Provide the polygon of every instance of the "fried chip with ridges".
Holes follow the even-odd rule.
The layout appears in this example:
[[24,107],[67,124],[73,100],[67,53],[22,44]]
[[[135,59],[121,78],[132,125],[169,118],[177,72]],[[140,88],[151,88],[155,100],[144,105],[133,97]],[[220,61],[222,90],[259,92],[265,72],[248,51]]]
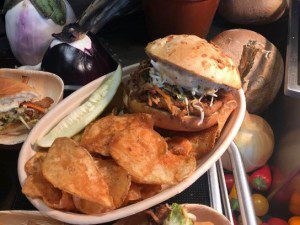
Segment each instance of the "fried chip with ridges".
[[196,162],[195,157],[175,155],[167,150],[167,144],[163,137],[158,134],[157,132],[152,129],[144,127],[127,127],[126,129],[119,133],[114,137],[109,145],[111,153],[111,155],[116,162],[126,170],[131,175],[134,182],[146,184],[176,184],[191,174],[196,169]]
[[121,167],[114,162],[114,161],[110,159],[106,160],[99,159],[95,160],[97,166],[100,174],[103,176],[107,183],[110,191],[110,194],[112,197],[114,204],[115,207],[118,208],[122,205],[128,193],[131,183],[131,177],[126,170]]
[[168,131],[164,131],[164,135],[168,136],[167,140],[168,144],[168,148],[172,153],[180,155],[187,155],[194,156],[197,160],[201,158],[210,152],[213,148],[217,139],[218,135],[218,127],[217,125],[199,132],[180,132]]
[[102,118],[95,122],[91,125],[86,128],[82,136],[81,140],[80,145],[86,148],[90,152],[100,153],[101,155],[108,156],[110,155],[110,151],[108,146],[113,137],[119,132],[123,130],[129,126],[143,126],[151,128],[153,127],[153,122],[152,118],[149,114],[139,113],[134,114],[127,114],[119,116],[111,115]]
[[49,150],[47,155],[42,165],[42,172],[45,178],[56,187],[80,198],[100,204],[107,208],[113,208],[113,202],[109,192],[108,186],[104,177],[100,174],[96,165],[92,157],[87,150],[79,146],[76,142],[69,138],[64,137],[62,138],[57,138]]
[[[127,171],[121,167],[117,165],[112,159],[105,160],[97,158],[95,162],[98,168],[99,172],[104,178],[107,182],[114,204],[115,207],[118,208],[122,205],[128,193],[131,183],[131,178]],[[79,211],[86,214],[99,214],[107,212],[111,210],[111,209],[106,208],[101,205],[97,203],[86,200],[73,196],[73,200],[76,208]]]
[[86,200],[79,198],[75,196],[73,196],[73,201],[76,208],[79,211],[86,214],[91,215],[101,214],[109,211],[111,210],[113,210],[105,207],[104,207],[100,204]]
[[75,209],[71,195],[56,188],[43,177],[41,169],[42,163],[48,153],[41,152],[37,152],[25,165],[25,170],[28,175],[23,186],[22,191],[26,196],[33,198],[42,198],[45,204],[52,208],[57,209],[70,211]]

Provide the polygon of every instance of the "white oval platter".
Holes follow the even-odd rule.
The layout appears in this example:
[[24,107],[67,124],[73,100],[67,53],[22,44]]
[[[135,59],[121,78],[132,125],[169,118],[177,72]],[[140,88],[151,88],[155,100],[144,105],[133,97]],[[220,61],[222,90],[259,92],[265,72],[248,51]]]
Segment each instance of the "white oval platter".
[[[232,114],[226,124],[213,150],[197,162],[197,168],[193,174],[181,182],[176,185],[166,189],[152,197],[128,206],[123,207],[100,215],[86,215],[82,214],[55,210],[48,207],[39,199],[33,199],[29,198],[30,201],[41,213],[53,218],[67,223],[76,224],[98,224],[116,220],[142,211],[160,203],[182,192],[196,181],[200,177],[221,157],[235,137],[242,123],[246,108],[245,96],[243,91],[241,89],[235,93],[237,95],[238,105],[237,109]],[[22,186],[27,176],[24,170],[25,163],[35,154],[33,147],[37,139],[43,136],[63,118],[71,112],[75,108],[84,102],[85,99],[100,85],[104,78],[103,76],[83,87],[69,96],[61,102],[53,109],[41,119],[31,132],[22,147],[18,161],[18,170],[19,180]],[[130,66],[123,68],[123,77],[134,71],[139,64],[135,64]]]

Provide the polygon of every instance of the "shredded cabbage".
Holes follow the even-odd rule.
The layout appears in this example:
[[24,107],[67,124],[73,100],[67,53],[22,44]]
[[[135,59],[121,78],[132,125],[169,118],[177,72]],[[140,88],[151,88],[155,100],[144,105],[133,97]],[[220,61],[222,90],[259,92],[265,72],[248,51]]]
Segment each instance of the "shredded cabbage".
[[[164,88],[165,84],[170,84],[168,85],[176,86],[176,87],[182,96],[183,94],[183,88],[179,86],[174,84],[171,80],[166,77],[163,78],[159,72],[159,67],[157,63],[152,60],[151,61],[152,66],[153,64],[153,68],[151,68],[149,73],[150,77],[150,83],[159,87],[160,88]],[[204,87],[199,85],[197,87],[193,87],[190,89],[186,89],[185,87],[185,90],[189,92],[192,96],[196,97],[197,96],[203,96],[202,98],[205,96],[218,97],[218,95],[216,94],[218,91],[218,89]]]
[[30,127],[26,122],[22,116],[19,116],[19,120],[25,125],[28,130],[32,129]]
[[[191,89],[184,89],[180,86],[176,85],[170,80],[166,77],[163,78],[159,72],[159,65],[151,59],[151,63],[153,66],[153,68],[150,68],[149,74],[150,78],[150,82],[151,84],[168,91],[172,91],[172,92],[180,101],[184,101],[188,115],[190,114],[189,109],[189,103],[188,98],[187,98],[185,93],[189,93],[196,99],[197,99],[200,105],[197,105],[192,103],[192,106],[200,112],[200,121],[198,122],[198,126],[199,126],[203,123],[205,115],[204,110],[201,106],[201,100],[205,97],[211,97],[210,104],[209,103],[210,108],[212,106],[214,102],[214,98],[218,97],[217,93],[218,89],[204,87],[200,85],[196,87],[192,87]],[[176,88],[175,92],[170,89],[166,84],[170,85]]]

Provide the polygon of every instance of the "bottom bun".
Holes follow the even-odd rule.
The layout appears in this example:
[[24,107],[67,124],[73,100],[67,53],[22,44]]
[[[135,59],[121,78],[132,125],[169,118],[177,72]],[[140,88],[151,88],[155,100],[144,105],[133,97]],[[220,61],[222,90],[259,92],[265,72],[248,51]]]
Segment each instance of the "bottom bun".
[[5,145],[13,145],[21,143],[25,141],[28,135],[27,133],[25,134],[15,136],[5,135],[0,135],[0,144]]
[[221,131],[227,119],[231,113],[237,106],[237,102],[232,98],[225,98],[222,107],[216,112],[215,112],[209,116],[204,118],[203,123],[199,124],[201,118],[194,116],[184,116],[180,118],[173,116],[168,112],[157,109],[149,106],[145,103],[140,102],[135,99],[131,99],[126,96],[126,104],[128,108],[131,113],[147,113],[153,116],[155,126],[164,129],[177,131],[181,131],[194,132],[203,130],[211,127],[218,124],[218,130]]
[[[13,145],[21,143],[25,141],[30,131],[23,123],[19,122],[11,124],[9,124],[9,126],[0,132],[0,144],[5,145]],[[33,122],[27,124],[31,127],[33,127],[35,123]]]

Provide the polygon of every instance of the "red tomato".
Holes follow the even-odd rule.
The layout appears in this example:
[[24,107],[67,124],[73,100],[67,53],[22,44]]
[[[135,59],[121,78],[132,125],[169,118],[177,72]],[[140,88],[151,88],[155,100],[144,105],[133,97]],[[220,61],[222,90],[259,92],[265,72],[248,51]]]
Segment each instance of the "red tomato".
[[285,220],[278,218],[272,217],[267,221],[268,225],[288,225],[288,224]]
[[268,191],[271,185],[272,179],[270,167],[267,165],[265,165],[251,174],[249,182],[251,187],[256,190],[259,191]]
[[228,193],[230,193],[231,190],[234,185],[234,176],[231,174],[225,174],[225,179]]

